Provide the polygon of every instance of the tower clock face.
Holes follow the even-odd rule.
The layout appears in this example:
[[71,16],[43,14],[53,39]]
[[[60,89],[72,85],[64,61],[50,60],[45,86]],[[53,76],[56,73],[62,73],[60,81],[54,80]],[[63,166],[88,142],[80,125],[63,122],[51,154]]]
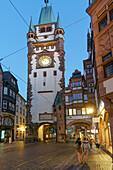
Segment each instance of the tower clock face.
[[51,57],[47,56],[42,56],[41,58],[40,56],[39,63],[42,67],[46,67],[50,65],[52,62],[52,61]]

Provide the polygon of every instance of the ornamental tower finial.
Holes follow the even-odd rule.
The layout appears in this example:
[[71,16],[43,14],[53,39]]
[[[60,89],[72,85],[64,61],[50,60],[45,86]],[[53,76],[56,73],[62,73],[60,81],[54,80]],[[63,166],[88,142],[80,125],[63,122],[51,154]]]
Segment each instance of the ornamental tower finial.
[[48,4],[49,0],[44,0],[46,4],[46,8],[47,6],[47,2]]

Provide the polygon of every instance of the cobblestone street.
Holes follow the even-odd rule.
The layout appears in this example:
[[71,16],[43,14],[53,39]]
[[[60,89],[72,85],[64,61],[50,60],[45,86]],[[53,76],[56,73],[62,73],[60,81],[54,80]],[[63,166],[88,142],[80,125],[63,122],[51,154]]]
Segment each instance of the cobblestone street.
[[24,146],[23,141],[19,143],[2,145],[0,147],[0,170],[35,170],[37,169],[42,170],[40,169],[47,170],[79,170],[77,169],[86,170],[111,170],[111,158],[104,152],[100,149],[101,150],[96,150],[95,146],[91,152],[90,152],[89,156],[88,165],[84,165],[84,164],[80,166],[78,163],[77,153],[75,152],[74,143],[68,143],[70,144],[62,143],[43,143],[25,144]]

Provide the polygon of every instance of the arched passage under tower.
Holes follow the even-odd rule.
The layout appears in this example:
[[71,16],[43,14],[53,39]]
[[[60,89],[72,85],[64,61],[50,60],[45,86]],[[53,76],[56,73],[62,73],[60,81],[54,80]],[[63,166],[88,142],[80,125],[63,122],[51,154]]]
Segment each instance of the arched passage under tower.
[[79,137],[83,140],[84,137],[89,137],[89,138],[93,137],[91,133],[92,123],[90,121],[79,119],[80,120],[75,120],[68,123],[67,126],[67,133],[68,137],[70,140],[75,139],[77,139]]
[[37,135],[39,140],[42,141],[50,141],[54,139],[56,139],[56,134],[54,126],[54,124],[46,122],[42,123],[41,123],[38,128],[37,131]]

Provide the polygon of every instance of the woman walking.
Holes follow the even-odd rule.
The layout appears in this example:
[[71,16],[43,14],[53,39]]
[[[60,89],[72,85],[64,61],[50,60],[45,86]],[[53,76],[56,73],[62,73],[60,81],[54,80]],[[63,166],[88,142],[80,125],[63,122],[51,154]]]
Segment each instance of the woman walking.
[[85,137],[84,140],[85,141],[83,141],[81,146],[83,147],[83,150],[85,162],[87,165],[88,161],[88,155],[90,147],[88,140],[87,141]]
[[81,141],[79,137],[75,143],[76,147],[76,151],[78,155],[78,160],[81,165],[83,162],[82,158],[82,154]]

